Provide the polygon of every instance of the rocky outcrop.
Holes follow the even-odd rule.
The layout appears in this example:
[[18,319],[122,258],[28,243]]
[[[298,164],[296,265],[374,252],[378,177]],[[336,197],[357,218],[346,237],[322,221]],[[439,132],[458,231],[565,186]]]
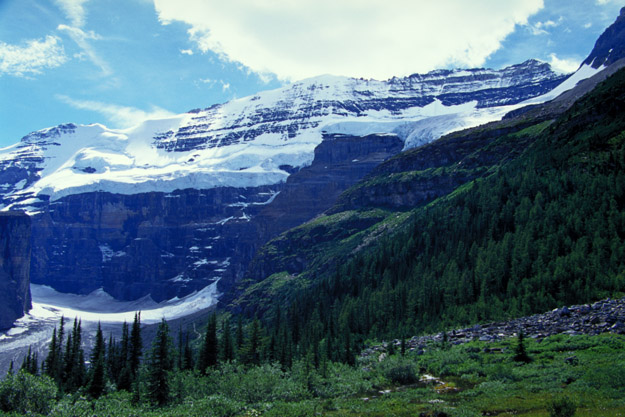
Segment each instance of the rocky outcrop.
[[[517,336],[519,332],[523,332],[526,337],[539,340],[558,334],[579,335],[583,334],[594,335],[610,332],[610,333],[625,334],[625,298],[617,299],[608,298],[591,304],[567,306],[543,313],[502,322],[495,322],[458,329],[446,332],[447,340],[453,344],[462,344],[476,340],[490,342]],[[445,336],[444,332],[438,334],[413,337],[406,342],[406,347],[412,351],[421,352],[431,343],[441,343]],[[394,340],[380,345],[371,346],[362,352],[363,357],[386,351],[390,342],[399,347],[401,340]]]
[[24,315],[31,307],[30,284],[29,276],[31,251],[30,238],[31,223],[29,218],[26,214],[15,212],[0,212],[0,330],[10,328],[14,321]]

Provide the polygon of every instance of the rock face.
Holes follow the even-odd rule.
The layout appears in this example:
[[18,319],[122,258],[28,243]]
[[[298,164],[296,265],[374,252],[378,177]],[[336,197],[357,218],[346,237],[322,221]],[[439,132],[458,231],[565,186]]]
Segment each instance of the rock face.
[[15,212],[11,213],[0,213],[0,330],[10,328],[14,321],[24,315],[31,307],[30,284],[29,278],[31,249],[30,238],[31,224],[30,219],[26,214]]
[[400,152],[404,144],[396,135],[369,135],[364,137],[336,134],[334,135],[325,135],[324,140],[315,150],[315,158],[311,165],[290,176],[281,192],[272,204],[268,205],[260,212],[258,221],[260,241],[264,243],[284,231],[297,226],[321,213],[330,208],[342,193],[381,163]]
[[259,187],[244,189],[223,187],[202,191],[190,189],[167,193],[147,193],[125,195],[96,192],[68,196],[53,203],[48,210],[33,217],[33,261],[31,278],[33,283],[49,285],[60,291],[85,294],[102,287],[106,291],[118,299],[133,300],[149,294],[157,301],[184,295],[204,287],[220,278],[234,278],[237,274],[238,259],[246,257],[253,249],[254,226],[250,222],[250,218],[279,191],[271,187]]
[[145,193],[128,195],[94,192],[68,196],[53,202],[33,218],[33,260],[31,276],[33,283],[49,285],[62,292],[89,293],[101,287],[117,299],[132,300],[148,295],[157,301],[183,296],[200,289],[219,279],[221,291],[227,290],[241,278],[257,249],[268,240],[287,229],[311,219],[331,206],[340,193],[359,180],[381,162],[401,151],[403,143],[396,135],[371,135],[363,138],[343,135],[329,135],[317,148],[311,165],[290,176],[285,184],[245,188],[225,187],[202,190],[187,189],[168,193]]
[[619,16],[615,22],[609,27],[604,32],[597,41],[591,53],[582,64],[590,65],[595,68],[602,66],[608,66],[625,57],[625,8],[622,8]]

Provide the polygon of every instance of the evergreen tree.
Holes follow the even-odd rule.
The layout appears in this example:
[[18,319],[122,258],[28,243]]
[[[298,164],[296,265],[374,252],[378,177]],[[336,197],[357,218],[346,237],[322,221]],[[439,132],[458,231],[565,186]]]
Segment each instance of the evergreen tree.
[[180,327],[178,338],[178,368],[181,370],[190,370],[194,368],[193,353],[189,343],[189,332],[182,332],[182,329]]
[[108,373],[108,375],[111,381],[117,382],[121,368],[121,363],[119,350],[119,346],[113,336],[111,331],[109,335],[109,340],[107,345],[106,360],[106,366]]
[[166,321],[162,319],[152,346],[148,368],[148,397],[152,403],[160,406],[164,406],[169,402],[170,396],[170,389],[168,381],[168,373],[172,368],[172,364],[168,325]]
[[237,321],[236,338],[236,345],[237,353],[240,357],[240,353],[243,346],[244,340],[243,328],[242,315],[240,314],[239,313]]
[[208,320],[207,329],[204,342],[200,352],[200,356],[198,362],[198,368],[201,373],[205,373],[208,367],[213,367],[217,365],[218,344],[217,333],[216,315],[214,312]]
[[228,362],[234,360],[234,352],[232,339],[230,319],[228,317],[223,323],[222,327],[221,350],[221,357],[224,362]]
[[31,364],[30,373],[33,375],[38,375],[39,373],[39,366],[38,353],[34,351],[31,360]]
[[133,378],[135,377],[139,368],[141,358],[142,354],[143,345],[141,333],[140,322],[140,312],[135,314],[135,316],[130,335],[128,358],[129,364],[129,369],[131,374]]
[[184,369],[187,370],[192,370],[194,367],[194,363],[193,352],[190,345],[189,338],[189,334],[187,333],[185,338],[184,353],[184,365],[185,365]]
[[44,373],[54,379],[57,348],[58,343],[57,338],[57,330],[56,325],[53,331],[51,340],[49,344],[48,353],[44,361],[43,367],[44,369]]
[[524,332],[521,330],[518,334],[517,345],[515,351],[514,361],[519,362],[528,363],[532,361],[526,350],[524,340]]
[[[131,360],[133,349],[133,338],[129,333],[129,329],[128,324],[124,321],[122,328],[122,337],[118,348],[117,365],[118,373],[115,379],[118,389],[122,390],[131,391],[135,375],[132,370]],[[133,329],[134,339],[136,339],[140,348],[136,354],[134,355],[140,358],[142,341],[140,335],[139,317],[135,314],[135,319],[136,327],[133,323]],[[135,361],[135,366],[138,367],[138,365]]]
[[106,348],[102,332],[100,323],[98,323],[98,327],[96,335],[95,345],[91,354],[91,361],[90,380],[87,389],[89,395],[93,398],[99,398],[102,394],[104,392],[106,380],[105,375],[105,356]]
[[61,317],[58,332],[56,326],[54,329],[51,341],[49,345],[48,354],[44,362],[44,373],[52,378],[60,387],[62,376],[62,361],[64,329],[64,317]]
[[242,354],[244,363],[254,365],[260,364],[261,356],[261,338],[262,340],[260,322],[256,317],[251,324],[250,334],[245,344],[242,349]]
[[[36,352],[32,352],[32,347],[30,346],[27,354],[24,358],[20,369],[28,373],[33,375],[37,375],[39,370],[38,369],[38,356]],[[13,367],[13,363],[11,360],[10,370],[11,372]]]
[[177,362],[177,366],[178,370],[183,370],[185,365],[184,362],[184,338],[182,330],[182,329],[181,325],[179,328],[178,335],[178,341]]
[[84,353],[82,349],[82,339],[81,322],[75,317],[72,330],[68,337],[63,358],[63,372],[62,385],[63,391],[72,392],[81,387],[84,383],[85,376]]

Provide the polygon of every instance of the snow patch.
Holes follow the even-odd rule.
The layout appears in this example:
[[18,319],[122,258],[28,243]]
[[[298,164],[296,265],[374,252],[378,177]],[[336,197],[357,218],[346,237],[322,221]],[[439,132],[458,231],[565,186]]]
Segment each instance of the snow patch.
[[540,104],[554,99],[563,93],[574,88],[578,83],[595,75],[606,68],[602,66],[596,69],[589,65],[584,64],[573,74],[554,89],[543,95],[525,101],[518,106],[520,107],[531,104]]
[[135,312],[141,311],[141,321],[147,324],[158,323],[163,318],[170,320],[186,316],[213,306],[218,302],[217,280],[201,290],[182,298],[177,298],[160,303],[154,302],[149,296],[133,301],[117,301],[101,289],[95,291],[88,295],[80,295],[60,293],[49,287],[31,284],[32,301],[33,307],[29,313],[20,320],[24,322],[57,319],[63,316],[70,319],[76,317],[85,322],[102,322],[113,323],[132,322]]

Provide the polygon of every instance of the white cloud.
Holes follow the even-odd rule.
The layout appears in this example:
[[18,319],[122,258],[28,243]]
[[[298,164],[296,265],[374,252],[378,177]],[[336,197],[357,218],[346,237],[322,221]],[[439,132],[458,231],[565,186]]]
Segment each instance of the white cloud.
[[501,47],[502,40],[515,30],[515,26],[527,24],[527,18],[544,7],[543,0],[482,0],[470,2],[465,0],[440,0],[433,2],[406,0],[297,0],[276,0],[272,1],[242,0],[235,2],[226,2],[219,0],[153,0],[160,20],[164,25],[178,20],[189,25],[188,35],[201,51],[214,51],[224,59],[240,63],[258,74],[274,74],[283,79],[299,79],[326,73],[383,79],[396,75],[405,75],[453,65],[471,67],[482,65],[487,57]]
[[546,30],[557,27],[564,21],[563,17],[560,17],[557,22],[552,20],[548,20],[543,22],[539,21],[532,25],[529,25],[529,28],[533,35],[544,35],[550,33]]
[[189,49],[181,49],[180,52],[182,54],[188,55],[190,56],[194,54],[193,50]]
[[0,41],[0,75],[5,74],[23,77],[30,75],[39,74],[46,68],[54,68],[63,64],[68,60],[58,37],[49,35],[44,39],[30,40],[26,42],[24,46],[11,45]]
[[100,68],[102,75],[107,76],[112,74],[112,71],[108,63],[98,55],[89,41],[92,40],[99,40],[102,38],[93,31],[87,32],[78,27],[74,27],[62,24],[57,27],[58,30],[67,33],[72,40],[81,48],[85,56],[95,65]]
[[55,0],[58,6],[60,7],[72,24],[72,25],[76,27],[80,27],[84,26],[86,13],[83,5],[89,0]]
[[145,120],[159,118],[169,117],[175,114],[156,106],[152,106],[148,112],[137,108],[89,100],[76,100],[64,95],[56,95],[57,99],[77,109],[84,110],[94,111],[103,115],[113,124],[115,128],[126,128],[135,126]]
[[554,71],[560,73],[568,74],[576,71],[579,67],[582,60],[573,58],[566,59],[566,58],[561,59],[557,57],[555,53],[551,53],[549,63]]
[[204,84],[207,84],[211,89],[213,88],[217,85],[221,86],[222,92],[226,93],[225,92],[231,89],[231,85],[230,83],[223,80],[215,80],[208,78],[205,79],[199,79],[198,81]]

